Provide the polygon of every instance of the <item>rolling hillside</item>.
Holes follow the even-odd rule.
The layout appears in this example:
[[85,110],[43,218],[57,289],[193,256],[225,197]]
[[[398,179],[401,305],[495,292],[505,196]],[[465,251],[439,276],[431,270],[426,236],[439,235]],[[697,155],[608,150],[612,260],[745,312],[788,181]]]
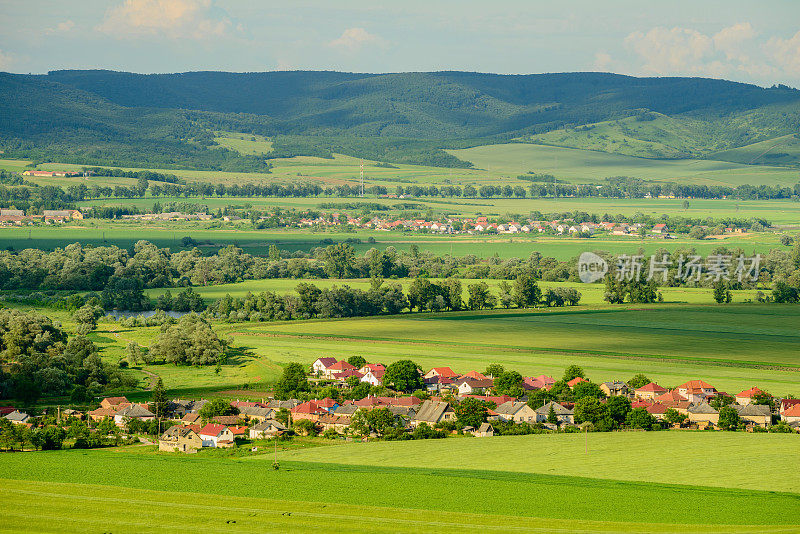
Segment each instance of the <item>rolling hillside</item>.
[[[216,144],[214,131],[236,132],[272,140],[270,158],[304,155],[327,157],[336,152],[373,160],[467,168],[471,164],[443,151],[520,138],[526,141],[652,158],[700,157],[791,134],[800,129],[800,91],[784,87],[766,89],[746,84],[704,78],[639,78],[603,73],[504,75],[458,72],[371,74],[302,71],[251,73],[199,72],[151,75],[98,71],[55,71],[45,75],[0,75],[0,148],[12,156],[86,163],[264,171],[268,166],[259,151],[241,153]],[[792,151],[781,160],[755,162],[789,164],[798,161]]]

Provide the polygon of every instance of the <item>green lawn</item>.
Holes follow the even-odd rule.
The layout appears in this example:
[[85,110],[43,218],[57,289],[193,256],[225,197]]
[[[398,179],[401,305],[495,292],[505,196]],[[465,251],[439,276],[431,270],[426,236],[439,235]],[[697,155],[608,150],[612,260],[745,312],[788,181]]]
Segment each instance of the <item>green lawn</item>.
[[[727,531],[737,531],[744,525],[766,525],[797,524],[800,501],[796,493],[756,491],[693,485],[672,485],[654,481],[640,482],[492,470],[479,465],[462,465],[457,468],[327,464],[281,460],[281,469],[275,472],[268,461],[163,454],[152,455],[110,451],[67,451],[6,455],[0,467],[3,525],[23,525],[22,530],[73,531],[90,523],[105,531],[134,530],[147,517],[163,532],[162,515],[169,524],[192,511],[217,529],[253,527],[274,516],[278,522],[265,521],[267,530],[277,527],[292,530],[309,529],[310,513],[316,514],[317,526],[333,532],[348,528],[363,531],[440,529],[455,522],[492,526],[496,529],[553,528],[620,531],[711,530],[713,524]],[[105,502],[115,513],[96,514]],[[345,447],[318,448],[334,455]],[[462,447],[458,440],[445,440],[442,444]],[[18,505],[28,508],[27,525]],[[511,517],[537,519],[520,521]],[[90,517],[82,523],[84,512]]]
[[[800,476],[785,462],[800,451],[800,440],[797,435],[779,434],[750,434],[739,432],[666,431],[662,432],[625,432],[578,434],[551,434],[495,437],[490,439],[423,440],[410,442],[385,442],[353,443],[337,447],[287,451],[279,456],[285,460],[354,465],[380,465],[390,467],[417,467],[443,469],[479,468],[489,470],[588,477],[611,480],[711,486],[749,490],[783,491],[800,494]],[[254,461],[264,461],[267,457],[253,457]]]

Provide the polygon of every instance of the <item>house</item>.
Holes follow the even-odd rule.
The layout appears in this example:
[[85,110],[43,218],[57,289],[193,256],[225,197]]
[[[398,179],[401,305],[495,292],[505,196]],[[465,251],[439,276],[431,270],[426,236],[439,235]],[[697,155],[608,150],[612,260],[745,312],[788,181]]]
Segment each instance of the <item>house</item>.
[[439,391],[455,388],[455,384],[452,379],[440,376],[433,376],[429,378],[424,378],[424,383],[428,391],[433,392],[441,392]]
[[492,437],[494,433],[494,430],[491,424],[486,422],[481,424],[481,425],[474,433],[474,437]]
[[250,439],[267,439],[279,436],[286,430],[286,427],[278,421],[273,419],[268,419],[257,424],[250,428],[249,433]]
[[492,388],[494,383],[492,379],[463,378],[455,381],[456,386],[458,389],[458,395],[464,395],[480,393],[486,390]]
[[661,403],[670,403],[688,401],[687,397],[682,395],[675,389],[656,396],[654,400]]
[[15,410],[4,416],[4,418],[14,424],[29,424],[30,416],[26,413]]
[[385,373],[385,369],[368,369],[363,375],[360,379],[361,382],[367,383],[373,386],[378,386],[382,384],[382,380]]
[[163,433],[159,439],[159,451],[191,453],[203,447],[203,441],[197,433],[193,429],[183,426],[173,426]]
[[473,370],[461,376],[461,378],[471,378],[479,380],[486,380],[490,378],[483,374]]
[[271,408],[267,408],[259,406],[243,406],[239,408],[239,417],[248,420],[252,420],[260,422],[274,418],[275,410]]
[[422,405],[411,421],[411,426],[415,427],[422,423],[426,423],[431,426],[433,426],[441,422],[455,420],[455,413],[449,402],[440,401],[426,400]]
[[748,404],[732,405],[732,406],[737,412],[741,420],[746,424],[752,424],[765,428],[772,424],[772,413],[770,407],[766,405],[760,405],[749,403]]
[[717,392],[715,388],[709,384],[701,380],[692,380],[676,387],[675,389],[690,402],[697,403],[703,402],[712,397],[716,396]]
[[656,397],[665,393],[667,393],[667,389],[653,382],[651,382],[633,391],[636,399],[656,400]]
[[114,409],[115,411],[121,407],[120,405],[126,405],[130,404],[127,398],[123,396],[119,397],[108,397],[101,400],[100,406],[101,408],[110,409]]
[[753,387],[749,389],[741,392],[736,395],[735,398],[737,404],[742,405],[750,404],[754,397],[765,394],[765,392],[756,387]]
[[653,228],[652,233],[661,235],[669,233],[669,231],[667,225],[663,223],[658,223],[660,224],[656,224]]
[[197,423],[201,420],[201,416],[197,413],[186,413],[180,420],[181,423],[185,425]]
[[62,221],[68,219],[81,220],[83,219],[83,215],[80,211],[76,210],[43,210],[44,220],[47,221]]
[[237,425],[240,421],[239,416],[235,415],[219,415],[213,417],[211,422],[224,425],[229,426]]
[[691,403],[687,409],[688,416],[691,423],[695,423],[701,426],[706,426],[709,424],[717,425],[719,420],[719,412],[707,403],[705,402]]
[[316,422],[320,416],[327,414],[330,410],[327,409],[318,405],[317,401],[308,401],[298,405],[291,409],[292,418],[295,420],[306,419]]
[[663,404],[656,403],[643,407],[647,412],[658,420],[664,420],[666,412],[669,408]]
[[547,422],[549,415],[551,406],[552,407],[559,424],[574,424],[574,414],[573,410],[569,409],[558,403],[553,401],[551,401],[536,410],[537,422]]
[[230,429],[224,425],[216,423],[207,423],[198,433],[199,437],[201,438],[203,447],[220,447],[230,446],[229,443],[232,444],[234,440],[234,436]]
[[783,413],[787,410],[796,405],[800,404],[800,399],[782,399],[779,404],[779,413]]
[[355,376],[354,373],[357,373],[357,368],[343,359],[329,366],[322,375],[328,378],[340,378],[344,379],[348,376]]
[[319,376],[325,375],[328,368],[337,363],[336,358],[328,357],[324,357],[322,358],[318,358],[312,365],[312,372]]
[[114,420],[116,425],[120,427],[124,426],[129,421],[133,419],[137,419],[141,421],[151,421],[155,419],[155,414],[150,411],[144,406],[140,404],[133,404],[121,409],[114,414]]
[[525,422],[529,423],[533,423],[537,422],[537,414],[535,410],[523,402],[516,402],[510,401],[497,406],[494,410],[498,415],[493,417],[505,421],[512,421],[515,423],[521,423]]
[[323,431],[330,429],[332,429],[340,433],[344,433],[351,423],[351,417],[331,414],[327,414],[319,417],[317,422]]
[[108,417],[113,418],[116,412],[116,410],[109,408],[101,408],[96,409],[88,412],[88,416],[92,421],[97,422],[101,421]]
[[800,423],[800,404],[794,404],[787,409],[781,413],[781,419],[787,423],[791,424],[794,423]]
[[620,381],[613,381],[611,382],[605,382],[601,383],[599,387],[607,396],[630,396],[630,389],[626,382]]
[[589,381],[581,377],[577,377],[567,382],[567,385],[571,388],[569,389],[573,389],[576,384],[583,382],[587,382]]
[[440,377],[453,379],[458,378],[459,375],[453,371],[448,367],[436,367],[438,368],[433,368],[424,375],[424,378]]

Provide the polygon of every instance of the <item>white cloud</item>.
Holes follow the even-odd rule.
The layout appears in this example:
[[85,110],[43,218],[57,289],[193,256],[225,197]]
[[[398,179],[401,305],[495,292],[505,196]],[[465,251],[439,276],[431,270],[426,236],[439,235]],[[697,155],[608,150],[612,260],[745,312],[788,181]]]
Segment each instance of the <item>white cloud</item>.
[[632,33],[625,38],[625,45],[635,52],[644,62],[642,66],[644,71],[653,74],[697,73],[702,71],[707,59],[714,51],[713,39],[695,30],[675,27],[671,29],[656,27],[645,33],[638,31]]
[[366,45],[371,44],[381,45],[384,42],[377,36],[368,32],[363,28],[357,27],[346,29],[339,38],[329,42],[327,46],[343,49],[350,51],[355,51]]
[[666,75],[696,75],[720,78],[744,74],[748,77],[761,80],[779,77],[800,75],[800,32],[788,39],[773,37],[766,42],[758,41],[758,33],[748,21],[724,28],[712,35],[707,35],[693,29],[675,27],[671,29],[656,27],[645,33],[639,31],[631,33],[625,40],[626,47],[634,53],[641,62],[637,68],[645,74]]
[[0,49],[0,71],[6,71],[10,70],[10,68],[14,61],[11,55],[4,52]]
[[737,59],[741,61],[748,61],[748,56],[744,51],[745,46],[756,37],[756,33],[749,22],[739,23],[721,30],[712,37],[715,49],[725,54],[727,59]]
[[57,34],[70,33],[75,29],[75,25],[74,21],[70,20],[66,20],[58,23],[55,27],[46,29],[46,33],[51,34]]
[[208,37],[224,35],[233,27],[233,23],[224,11],[212,5],[212,0],[125,0],[124,3],[108,10],[103,21],[96,27],[98,31],[120,38],[126,38],[153,35],[158,35],[174,39],[203,39]]
[[776,37],[769,39],[763,48],[766,55],[784,72],[790,75],[796,76],[800,76],[800,30],[788,39],[784,39]]

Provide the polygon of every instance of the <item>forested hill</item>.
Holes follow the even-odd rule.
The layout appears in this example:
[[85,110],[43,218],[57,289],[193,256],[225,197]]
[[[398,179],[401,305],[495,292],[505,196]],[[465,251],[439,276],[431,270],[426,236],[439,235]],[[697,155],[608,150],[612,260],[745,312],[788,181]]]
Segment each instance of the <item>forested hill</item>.
[[[301,154],[329,155],[333,150],[371,159],[450,166],[468,165],[438,149],[521,138],[535,142],[549,142],[532,136],[603,122],[668,116],[678,120],[684,138],[686,130],[715,133],[712,147],[707,134],[691,136],[694,144],[663,153],[667,157],[700,156],[800,131],[800,91],[784,87],[766,89],[752,85],[704,78],[641,78],[603,73],[501,75],[461,72],[365,74],[330,72],[275,72],[253,73],[198,72],[150,75],[96,70],[88,71],[55,71],[45,75],[0,75],[0,146],[7,154],[80,163],[221,169],[265,170],[269,163],[212,146],[215,129],[276,136],[274,157]],[[640,136],[661,136],[660,121]],[[653,139],[645,138],[632,140],[652,145]],[[566,138],[561,143],[568,146],[576,140]],[[634,131],[623,125],[625,136]]]
[[800,91],[785,89],[765,89],[752,85],[704,78],[641,78],[603,73],[583,73],[507,75],[460,72],[373,74],[304,71],[251,73],[203,72],[149,75],[104,71],[53,71],[44,78],[90,92],[125,107],[171,108],[264,115],[283,122],[276,133],[342,133],[427,138],[479,137],[529,129],[547,129],[567,123],[584,124],[624,116],[632,110],[644,108],[668,115],[692,112],[704,115],[718,116],[774,104],[800,101]]

